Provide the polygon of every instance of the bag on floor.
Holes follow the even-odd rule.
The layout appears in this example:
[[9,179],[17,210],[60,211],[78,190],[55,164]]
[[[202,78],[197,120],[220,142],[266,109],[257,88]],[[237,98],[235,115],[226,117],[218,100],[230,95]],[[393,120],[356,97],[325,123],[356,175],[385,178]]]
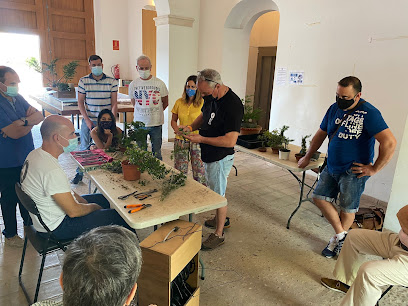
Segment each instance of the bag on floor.
[[383,227],[384,217],[385,219],[385,214],[382,208],[373,207],[371,208],[360,208],[358,212],[355,215],[355,219],[351,227],[352,229],[359,228],[373,230],[381,231]]

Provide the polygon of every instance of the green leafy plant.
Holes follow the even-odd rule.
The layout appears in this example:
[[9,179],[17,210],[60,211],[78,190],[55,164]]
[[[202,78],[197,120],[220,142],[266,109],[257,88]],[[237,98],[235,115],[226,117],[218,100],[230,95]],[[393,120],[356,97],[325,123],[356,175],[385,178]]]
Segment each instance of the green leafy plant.
[[257,127],[257,123],[263,113],[263,110],[259,108],[254,108],[252,104],[253,104],[252,101],[253,95],[249,96],[246,96],[245,99],[240,99],[243,103],[244,107],[244,112],[242,120],[241,127],[246,128],[255,128]]
[[146,139],[148,134],[148,130],[144,129],[145,125],[143,122],[137,121],[136,122],[132,121],[130,124],[126,123],[125,122],[127,133],[127,135],[123,135],[120,145],[125,148],[130,148],[134,147],[134,143],[136,143],[141,149],[146,150],[147,150],[147,146]]
[[169,177],[162,182],[162,192],[160,200],[163,201],[166,196],[172,191],[177,189],[180,187],[184,186],[187,178],[185,174],[181,172],[177,173],[173,171],[172,171]]
[[120,160],[116,160],[109,163],[107,163],[101,166],[101,168],[109,171],[115,173],[122,173],[122,167],[121,162]]
[[311,134],[305,136],[303,136],[301,142],[301,149],[299,153],[300,154],[305,155],[307,151],[306,141],[310,136],[311,138]]
[[272,132],[266,131],[266,139],[267,145],[273,148],[281,148],[282,146],[282,137],[280,136],[280,132],[276,129],[275,128]]
[[76,73],[76,70],[79,64],[79,61],[72,61],[65,65],[64,65],[62,69],[63,75],[59,78],[57,71],[57,63],[59,59],[57,58],[53,60],[49,63],[40,63],[35,57],[31,57],[26,59],[26,63],[30,68],[39,73],[43,74],[45,78],[48,82],[47,85],[51,87],[58,88],[59,91],[66,91],[70,88],[67,83],[73,79]]
[[148,174],[152,176],[153,179],[163,179],[170,171],[161,163],[159,159],[155,158],[152,153],[141,149],[137,147],[131,147],[126,150],[125,154],[130,164],[137,165],[141,173],[147,171]]

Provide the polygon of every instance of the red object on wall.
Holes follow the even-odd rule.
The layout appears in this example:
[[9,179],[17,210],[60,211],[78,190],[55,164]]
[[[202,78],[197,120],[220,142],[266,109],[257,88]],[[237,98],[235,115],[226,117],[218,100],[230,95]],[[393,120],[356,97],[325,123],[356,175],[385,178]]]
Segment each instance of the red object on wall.
[[119,50],[119,40],[113,40],[113,50]]
[[112,66],[112,71],[113,69],[112,73],[115,79],[120,79],[120,73],[119,64],[115,64],[117,65]]

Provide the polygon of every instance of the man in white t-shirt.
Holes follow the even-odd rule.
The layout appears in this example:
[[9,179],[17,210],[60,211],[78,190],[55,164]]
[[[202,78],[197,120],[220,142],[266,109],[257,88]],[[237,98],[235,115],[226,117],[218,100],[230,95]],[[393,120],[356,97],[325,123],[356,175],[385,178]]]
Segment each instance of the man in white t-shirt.
[[[78,146],[78,141],[74,127],[70,120],[58,115],[51,115],[45,119],[40,129],[43,140],[43,146],[31,152],[26,159],[21,172],[21,180],[22,188],[35,202],[44,222],[58,239],[71,239],[77,237],[83,233],[100,226],[114,224],[123,226],[130,229],[126,223],[114,209],[109,209],[109,203],[102,194],[96,194],[80,196],[71,190],[70,184],[64,171],[58,163],[58,157],[63,153],[72,151]],[[35,215],[31,215],[34,227],[39,232],[46,232]]]
[[[168,91],[166,86],[163,81],[150,74],[152,65],[149,57],[142,55],[137,60],[137,64],[136,68],[139,73],[140,77],[133,81],[129,86],[129,96],[134,107],[134,121],[139,121],[145,123],[145,128],[150,136],[152,147],[152,152],[158,159],[162,160],[161,150],[162,140],[162,126],[164,122],[164,111],[168,105]],[[138,146],[147,147],[147,137],[146,140]]]

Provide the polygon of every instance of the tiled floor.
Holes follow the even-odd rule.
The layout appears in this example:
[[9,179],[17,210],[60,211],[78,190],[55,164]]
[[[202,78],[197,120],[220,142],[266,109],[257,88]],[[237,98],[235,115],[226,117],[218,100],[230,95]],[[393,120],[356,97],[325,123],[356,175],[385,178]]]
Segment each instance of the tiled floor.
[[[331,227],[313,204],[305,202],[292,220],[291,229],[286,229],[286,223],[298,200],[299,185],[287,171],[242,153],[236,153],[235,164],[238,169],[238,176],[232,171],[229,180],[227,192],[228,205],[232,226],[226,230],[226,243],[220,248],[210,252],[202,252],[202,257],[206,265],[206,280],[201,282],[201,305],[337,305],[343,294],[331,291],[320,285],[320,276],[331,277],[335,261],[321,256],[320,252],[325,246],[332,233]],[[0,305],[27,305],[17,279],[21,250],[5,247],[2,236],[0,247]],[[51,298],[60,299],[62,292],[58,282],[63,256],[61,252],[47,257],[40,293],[40,299]],[[30,291],[34,290],[41,258],[30,245],[28,250],[23,277]],[[394,287],[380,305],[407,305],[408,289]],[[70,178],[74,176],[75,166],[68,156],[61,156],[60,161]],[[172,143],[163,143],[163,157],[167,163],[172,164],[169,157],[172,147]],[[87,193],[87,179],[76,188],[79,193]],[[202,222],[213,214],[209,212],[195,217],[197,221]],[[138,233],[142,240],[152,232],[152,227]],[[23,227],[20,219],[19,234],[23,237]],[[314,177],[307,177],[309,183],[313,182]],[[205,229],[204,237],[211,232]],[[371,205],[366,200],[362,205]]]

